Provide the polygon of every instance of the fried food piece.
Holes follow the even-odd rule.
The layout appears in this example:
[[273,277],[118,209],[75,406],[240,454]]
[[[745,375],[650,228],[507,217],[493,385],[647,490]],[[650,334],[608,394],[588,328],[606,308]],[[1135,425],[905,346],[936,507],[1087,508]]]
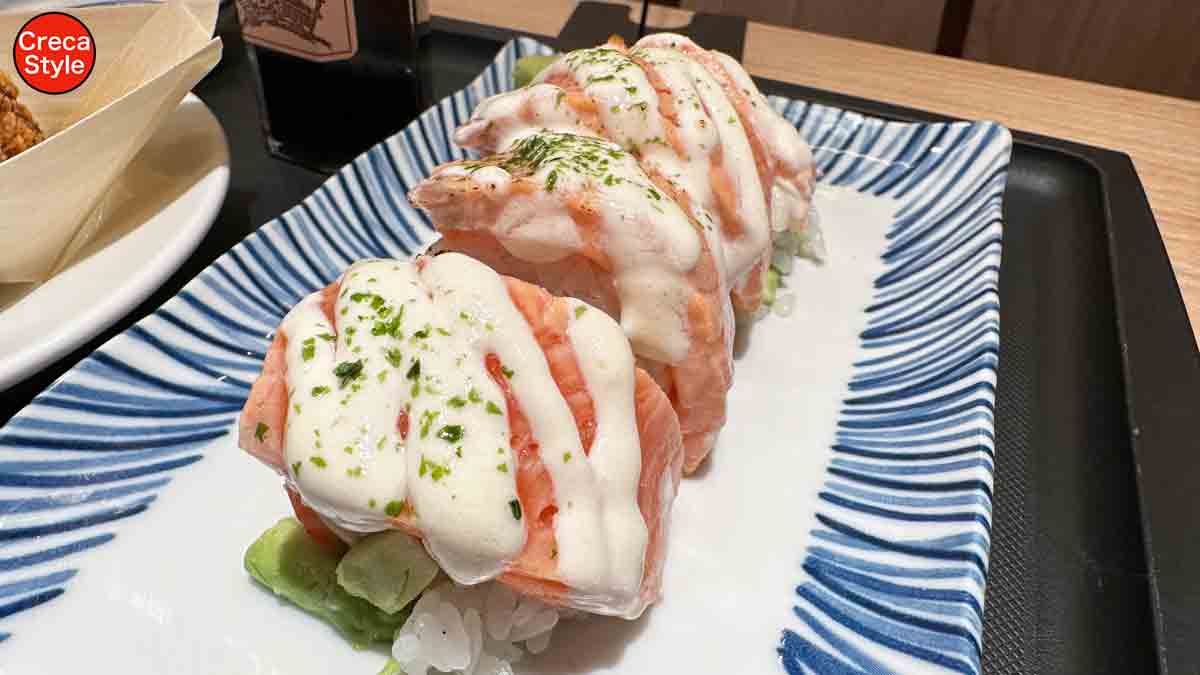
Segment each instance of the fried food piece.
[[0,162],[11,158],[44,140],[44,134],[26,106],[17,101],[19,91],[15,85],[4,73],[0,71]]

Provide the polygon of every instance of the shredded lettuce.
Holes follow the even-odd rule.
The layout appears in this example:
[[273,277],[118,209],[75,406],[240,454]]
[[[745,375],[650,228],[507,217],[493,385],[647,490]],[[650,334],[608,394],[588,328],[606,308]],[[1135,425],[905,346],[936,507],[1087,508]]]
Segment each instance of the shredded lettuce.
[[513,77],[515,86],[519,88],[527,85],[533,81],[545,68],[558,59],[558,55],[530,55],[518,59],[515,64],[513,70]]

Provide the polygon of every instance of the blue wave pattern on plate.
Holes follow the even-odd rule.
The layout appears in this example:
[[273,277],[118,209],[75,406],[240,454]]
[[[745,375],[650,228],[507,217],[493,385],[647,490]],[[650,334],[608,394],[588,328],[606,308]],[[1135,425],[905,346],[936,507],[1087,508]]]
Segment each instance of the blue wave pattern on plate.
[[[785,630],[779,653],[792,672],[884,672],[886,667],[865,654],[864,641],[968,672],[976,671],[990,503],[992,377],[961,388],[975,370],[994,375],[997,332],[998,197],[1003,184],[1007,132],[993,125],[906,125],[886,123],[835,109],[774,98],[774,103],[812,141],[825,181],[901,200],[863,342],[864,353],[846,399],[813,544],[804,563],[808,578],[798,589],[797,615],[809,629]],[[222,256],[165,305],[83,361],[0,430],[0,620],[60,597],[90,551],[115,539],[123,521],[148,509],[174,472],[202,459],[206,444],[229,433],[259,369],[274,327],[297,300],[330,282],[351,262],[367,256],[409,257],[437,238],[424,216],[409,205],[403,195],[438,163],[466,157],[448,138],[482,99],[511,87],[512,64],[522,55],[552,51],[531,39],[509,43],[472,85],[427,111],[402,132],[356,159],[312,195]],[[959,191],[964,166],[976,161],[995,162],[994,173],[967,195]],[[932,533],[916,539],[898,537],[897,525]],[[974,481],[941,479],[970,474]]]
[[774,97],[772,102],[811,142],[823,185],[837,185],[897,201],[883,256],[885,270],[874,282],[873,302],[866,310],[868,322],[840,414],[814,524],[803,563],[804,578],[795,590],[797,629],[784,628],[778,650],[788,673],[906,673],[921,660],[931,669],[974,674],[980,671],[984,588],[990,538],[994,457],[994,396],[999,347],[999,271],[1001,240],[1001,202],[1011,150],[1010,132],[995,123],[900,124]]

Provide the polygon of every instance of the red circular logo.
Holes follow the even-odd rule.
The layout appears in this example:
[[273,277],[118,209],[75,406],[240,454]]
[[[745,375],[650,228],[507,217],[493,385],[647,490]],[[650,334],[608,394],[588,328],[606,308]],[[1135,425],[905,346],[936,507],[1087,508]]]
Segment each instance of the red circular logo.
[[96,48],[92,35],[86,26],[73,16],[60,12],[47,12],[32,18],[19,31],[13,47],[14,62],[23,81],[32,88],[45,94],[63,94],[76,89],[89,77],[95,64]]

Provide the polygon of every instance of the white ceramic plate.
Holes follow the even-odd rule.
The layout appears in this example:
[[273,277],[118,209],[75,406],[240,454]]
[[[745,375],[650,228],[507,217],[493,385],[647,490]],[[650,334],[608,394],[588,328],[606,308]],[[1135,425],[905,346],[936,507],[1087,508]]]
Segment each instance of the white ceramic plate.
[[229,181],[229,154],[221,125],[200,99],[190,93],[123,173],[109,201],[106,224],[68,268],[37,288],[17,285],[0,286],[0,364],[0,391],[33,373],[105,329],[149,296],[195,249],[212,224],[225,197]]
[[[801,266],[787,281],[798,297],[795,314],[760,321],[737,363],[727,425],[707,466],[682,484],[672,518],[663,600],[636,622],[597,618],[557,627],[551,649],[520,669],[537,674],[978,672],[991,513],[994,393],[999,319],[1000,206],[1011,144],[1007,131],[991,122],[899,125],[828,107],[774,98],[773,103],[810,140],[822,176],[816,199],[831,255],[824,267]],[[482,98],[508,86],[515,57],[547,48],[522,39],[506,47],[477,81],[341,171],[312,196],[232,249],[160,309],[83,361],[0,431],[0,665],[5,675],[78,672],[348,674],[372,675],[384,664],[384,649],[355,652],[330,628],[257,587],[240,566],[245,546],[290,509],[276,476],[237,449],[234,423],[276,324],[291,305],[362,256],[413,255],[437,236],[403,195],[437,163],[463,157],[447,138]]]

